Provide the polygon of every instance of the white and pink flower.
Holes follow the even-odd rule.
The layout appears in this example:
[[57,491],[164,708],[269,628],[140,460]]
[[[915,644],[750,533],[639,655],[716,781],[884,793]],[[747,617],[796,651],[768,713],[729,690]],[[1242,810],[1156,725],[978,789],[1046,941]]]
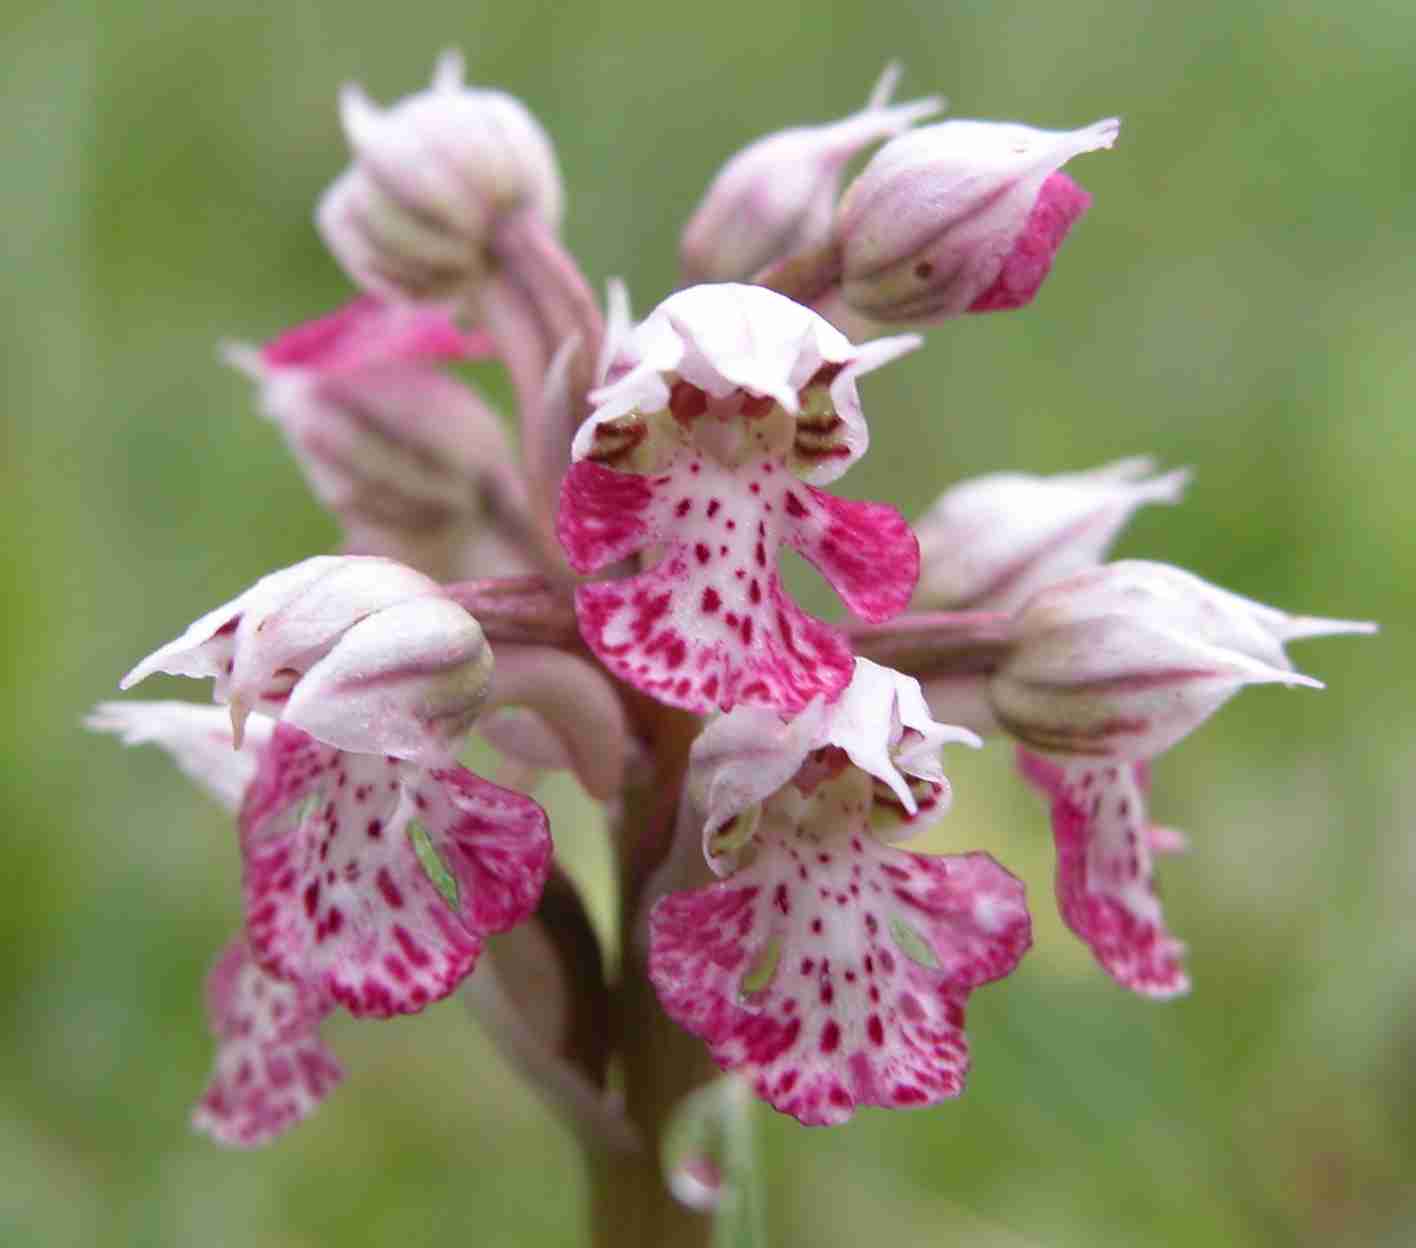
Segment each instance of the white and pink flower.
[[797,711],[818,694],[833,698],[850,679],[850,652],[839,632],[801,611],[785,592],[777,575],[777,551],[788,544],[818,568],[858,616],[882,620],[904,609],[919,570],[917,541],[899,513],[886,505],[837,499],[812,485],[836,479],[864,452],[868,439],[856,389],[857,377],[918,345],[914,337],[883,339],[857,348],[812,312],[764,288],[730,285],[693,287],[667,300],[607,354],[608,381],[592,396],[597,408],[575,438],[574,463],[562,486],[558,534],[575,571],[594,572],[651,549],[660,552],[651,567],[637,575],[579,587],[576,604],[586,643],[615,675],[668,704],[699,712],[745,704]]
[[191,778],[240,815],[246,909],[243,933],[230,942],[210,974],[207,989],[208,1016],[218,1047],[214,1073],[194,1112],[193,1123],[223,1145],[259,1146],[305,1118],[342,1077],[340,1067],[318,1038],[321,1023],[340,1003],[356,1016],[378,1018],[417,1012],[451,993],[475,967],[487,935],[519,924],[533,912],[550,871],[551,844],[545,813],[531,799],[489,783],[456,765],[428,770],[396,758],[344,753],[284,724],[257,716],[236,749],[229,719],[219,708],[177,703],[102,704],[87,720],[90,728],[117,733],[126,744],[159,743]]
[[1153,997],[1170,997],[1190,986],[1181,962],[1183,946],[1167,931],[1152,881],[1152,854],[1157,838],[1147,812],[1148,763],[1187,735],[1247,684],[1322,687],[1318,681],[1295,671],[1283,648],[1288,641],[1309,637],[1374,631],[1371,624],[1294,616],[1212,586],[1192,574],[1164,565],[1129,560],[1089,570],[1044,589],[1026,603],[1015,618],[1013,651],[990,680],[987,690],[998,722],[1019,742],[1021,771],[1050,801],[1057,856],[1056,892],[1064,922],[1086,942],[1103,968],[1124,986]]
[[808,1125],[844,1122],[859,1104],[904,1107],[933,1103],[960,1094],[970,1058],[963,1030],[965,1004],[972,989],[1010,973],[1031,942],[1022,885],[984,853],[939,857],[908,853],[887,844],[942,815],[950,797],[937,755],[944,742],[978,743],[971,733],[932,721],[916,681],[858,659],[851,686],[833,708],[815,702],[795,723],[770,725],[765,711],[742,707],[710,725],[694,745],[688,786],[702,823],[709,862],[729,879],[659,900],[651,916],[650,975],[668,1013],[706,1041],[719,1065],[747,1076],[760,1096]]

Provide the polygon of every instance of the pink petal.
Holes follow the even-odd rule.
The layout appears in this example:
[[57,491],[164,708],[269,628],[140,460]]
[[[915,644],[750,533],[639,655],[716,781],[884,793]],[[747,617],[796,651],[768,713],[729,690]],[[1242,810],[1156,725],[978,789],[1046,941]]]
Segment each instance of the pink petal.
[[223,1145],[242,1147],[260,1146],[307,1117],[344,1075],[338,1063],[319,1039],[319,1025],[333,1005],[310,989],[273,978],[255,963],[243,936],[230,941],[210,973],[207,984],[207,1005],[211,1028],[218,1041],[215,1069],[192,1117],[193,1126]]
[[1149,826],[1145,802],[1147,778],[1144,764],[1110,765],[1089,760],[1070,760],[1065,764],[1019,749],[1019,766],[1026,778],[1050,797],[1057,852],[1056,895],[1063,920],[1091,949],[1099,964],[1120,984],[1144,995],[1164,999],[1186,992],[1190,984],[1181,962],[1184,945],[1169,934],[1153,887],[1151,859],[1157,832]]
[[613,673],[663,702],[701,713],[745,702],[795,713],[817,693],[832,699],[851,678],[850,650],[836,630],[803,612],[788,598],[777,577],[777,551],[785,540],[816,564],[852,607],[871,619],[883,618],[906,605],[918,571],[918,545],[899,514],[882,505],[841,501],[804,484],[787,471],[783,455],[748,458],[732,467],[688,449],[654,477],[618,472],[588,460],[574,464],[563,482],[558,534],[575,570],[590,573],[654,545],[660,552],[658,563],[637,577],[579,587],[576,607],[585,641]]
[[886,504],[841,499],[808,485],[784,491],[784,503],[789,519],[785,540],[817,568],[856,615],[871,624],[886,621],[906,609],[919,577],[919,542],[900,512]]
[[699,620],[684,628],[675,619],[681,609],[693,610],[693,587],[682,584],[681,567],[663,565],[628,580],[580,586],[576,602],[585,641],[611,672],[664,703],[700,713],[742,705],[759,705],[794,714],[815,696],[833,697],[850,681],[851,654],[836,630],[801,611],[782,589],[774,573],[765,575],[761,609],[754,612],[708,609],[711,587],[697,597]]
[[930,858],[885,846],[859,830],[828,850],[805,835],[777,835],[763,843],[755,860],[729,880],[662,899],[651,913],[650,975],[666,1011],[681,1025],[706,1040],[719,1066],[749,1075],[759,1095],[808,1126],[845,1122],[858,1104],[899,1107],[929,1104],[960,1094],[969,1063],[963,1013],[971,989],[1011,973],[1031,941],[1022,885],[985,854]]
[[1021,307],[1031,302],[1050,271],[1054,257],[1072,226],[1088,209],[1093,197],[1065,174],[1054,171],[1044,182],[1021,233],[1014,242],[992,284],[973,300],[967,310],[974,313]]
[[456,767],[427,771],[396,759],[340,753],[285,725],[278,727],[241,813],[248,932],[254,954],[273,975],[318,989],[361,1017],[412,1013],[447,995],[474,968],[485,934],[511,927],[533,912],[549,870],[551,845],[545,815],[535,803]]
[[387,301],[368,295],[359,297],[334,312],[286,331],[261,348],[260,361],[269,368],[297,368],[315,370],[325,374],[405,363],[488,358],[494,350],[490,339],[485,333],[463,333],[444,309],[429,305]]

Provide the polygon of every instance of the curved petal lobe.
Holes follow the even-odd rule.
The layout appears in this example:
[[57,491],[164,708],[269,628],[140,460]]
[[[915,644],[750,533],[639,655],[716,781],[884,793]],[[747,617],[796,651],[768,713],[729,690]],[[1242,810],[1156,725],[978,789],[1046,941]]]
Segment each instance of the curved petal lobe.
[[319,1025],[333,1006],[315,991],[271,977],[256,964],[243,936],[230,941],[210,973],[206,987],[210,1026],[219,1044],[213,1074],[192,1115],[193,1126],[223,1145],[252,1148],[265,1143],[307,1117],[344,1075],[338,1063],[319,1039]]

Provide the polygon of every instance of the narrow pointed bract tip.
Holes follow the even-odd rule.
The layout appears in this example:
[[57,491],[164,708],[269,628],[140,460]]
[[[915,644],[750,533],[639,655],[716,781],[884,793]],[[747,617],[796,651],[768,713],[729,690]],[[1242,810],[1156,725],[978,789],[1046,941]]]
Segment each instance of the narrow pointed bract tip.
[[1284,641],[1301,640],[1324,636],[1353,635],[1374,635],[1380,631],[1380,625],[1374,621],[1362,621],[1331,619],[1319,617],[1296,616],[1288,618],[1283,630]]
[[886,106],[892,97],[902,75],[903,67],[899,60],[891,60],[886,64],[868,96],[867,109],[877,109]]
[[380,114],[378,107],[359,84],[351,82],[343,85],[339,92],[339,111],[341,122],[351,146],[358,147],[363,139],[367,138],[371,129],[378,121]]
[[229,704],[229,709],[232,731],[232,741],[233,749],[239,751],[244,744],[245,727],[249,712],[249,708],[241,697],[233,696]]
[[465,83],[465,59],[462,52],[455,48],[447,48],[438,56],[432,81],[433,87],[438,90],[460,90]]
[[1111,117],[1099,121],[1086,129],[1082,134],[1095,141],[1095,147],[1089,150],[1112,147],[1119,136],[1122,120],[1118,117]]
[[260,381],[264,378],[261,350],[251,344],[237,340],[223,339],[217,343],[217,356],[223,363],[254,381]]

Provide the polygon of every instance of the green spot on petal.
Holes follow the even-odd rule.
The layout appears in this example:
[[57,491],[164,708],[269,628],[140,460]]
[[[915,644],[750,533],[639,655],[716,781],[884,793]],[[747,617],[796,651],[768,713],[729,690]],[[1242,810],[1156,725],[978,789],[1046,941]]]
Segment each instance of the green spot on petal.
[[755,803],[726,822],[709,840],[708,853],[713,857],[733,854],[751,841],[759,825],[762,814],[761,803]]
[[939,969],[939,963],[932,948],[916,929],[904,921],[893,917],[889,922],[890,934],[896,945],[905,956],[927,969]]
[[407,833],[420,865],[428,879],[433,884],[450,908],[457,912],[460,905],[458,881],[449,870],[438,853],[426,828],[417,819],[411,819],[407,827]]
[[761,949],[740,980],[738,993],[740,1001],[759,992],[768,985],[779,963],[781,952],[781,940],[774,937]]

